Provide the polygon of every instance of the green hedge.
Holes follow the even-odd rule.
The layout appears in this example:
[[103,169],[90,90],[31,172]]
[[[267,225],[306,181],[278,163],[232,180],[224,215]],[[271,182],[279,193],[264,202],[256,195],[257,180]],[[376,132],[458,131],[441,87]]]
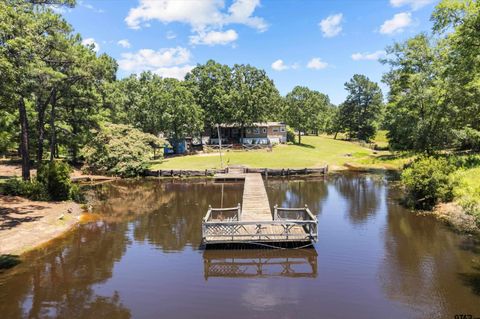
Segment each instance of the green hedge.
[[402,172],[401,180],[406,190],[406,199],[409,206],[421,209],[432,209],[438,202],[447,202],[453,200],[453,189],[455,185],[451,175],[455,170],[455,166],[451,164],[446,158],[424,157],[420,157]]

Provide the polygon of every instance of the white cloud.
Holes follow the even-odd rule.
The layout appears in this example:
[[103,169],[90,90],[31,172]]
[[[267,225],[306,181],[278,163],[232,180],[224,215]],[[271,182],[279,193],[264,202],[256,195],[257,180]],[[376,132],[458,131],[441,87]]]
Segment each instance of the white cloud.
[[412,23],[411,13],[407,12],[403,12],[401,13],[395,14],[392,19],[388,20],[385,21],[380,28],[380,33],[385,34],[391,34],[403,32],[405,28],[411,25]]
[[407,5],[409,5],[413,10],[417,10],[429,4],[434,2],[436,0],[390,0],[390,4],[394,7],[399,7]]
[[224,45],[237,40],[238,39],[238,35],[236,31],[232,29],[223,32],[219,31],[201,32],[196,35],[190,36],[190,43],[196,45],[208,45],[212,46],[217,44]]
[[320,59],[322,58],[315,57],[317,58],[313,58],[308,62],[307,67],[311,69],[317,69],[315,70],[325,69],[327,66],[328,68],[328,63],[325,62]]
[[342,31],[342,27],[341,24],[343,19],[343,15],[342,13],[338,13],[338,14],[328,16],[328,17],[322,20],[319,24],[319,25],[321,29],[324,37],[333,37],[337,35]]
[[226,24],[231,23],[244,24],[260,31],[261,32],[268,30],[268,24],[260,17],[252,16],[255,10],[260,4],[260,0],[237,0],[229,7],[228,11],[230,14],[225,20]]
[[253,16],[253,12],[260,4],[260,0],[235,0],[225,13],[225,4],[223,0],[139,0],[139,5],[129,11],[128,16],[124,19],[130,28],[137,29],[141,27],[142,22],[153,20],[157,20],[164,23],[179,22],[189,24],[195,32],[204,31],[207,29],[220,29],[225,25],[233,23],[238,24],[243,24],[255,28],[260,31],[265,31],[268,27],[263,18],[259,17]]
[[179,66],[170,67],[166,67],[162,68],[154,69],[153,72],[165,78],[175,78],[179,80],[183,80],[186,74],[191,71],[194,67],[193,65],[184,65],[184,66],[177,67]]
[[385,56],[386,52],[382,50],[381,50],[370,53],[366,52],[362,53],[356,53],[352,54],[351,58],[356,61],[361,60],[377,60],[384,56]]
[[285,70],[289,68],[290,67],[286,65],[283,60],[279,59],[275,61],[271,64],[272,69],[276,71],[281,71]]
[[151,49],[142,49],[134,53],[125,53],[121,54],[121,59],[118,61],[120,69],[132,73],[139,73],[143,71],[151,71],[163,77],[171,77],[179,79],[183,79],[186,73],[187,73],[195,66],[188,64],[192,55],[188,49],[180,47],[173,48],[164,48],[156,51]]
[[169,40],[174,39],[178,36],[172,31],[168,31],[166,34],[166,38]]
[[99,9],[90,4],[83,2],[85,1],[81,1],[80,0],[79,5],[93,11],[97,13],[103,13],[104,11],[105,10]]
[[91,47],[93,44],[93,51],[98,52],[100,49],[100,45],[96,42],[94,38],[87,38],[82,41],[82,43],[83,45]]
[[130,48],[131,46],[130,41],[129,43],[128,39],[124,39],[120,40],[116,43],[120,46],[124,48]]
[[121,54],[121,58],[119,61],[120,68],[126,71],[139,72],[145,70],[152,70],[160,68],[182,65],[189,62],[191,55],[188,49],[180,47],[174,48],[165,48],[157,51],[150,49],[142,49],[134,53],[125,53]]

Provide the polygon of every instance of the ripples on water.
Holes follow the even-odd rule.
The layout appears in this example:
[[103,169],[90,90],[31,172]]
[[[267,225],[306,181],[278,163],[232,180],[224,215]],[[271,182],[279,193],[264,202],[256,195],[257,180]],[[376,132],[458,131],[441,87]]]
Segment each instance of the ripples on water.
[[307,204],[319,218],[319,240],[314,249],[292,250],[201,250],[201,220],[210,204],[215,207],[231,207],[242,201],[242,183],[216,184],[210,181],[171,182],[154,180],[124,181],[101,185],[90,193],[97,199],[93,210],[101,216],[99,220],[83,224],[64,238],[43,249],[30,253],[22,264],[0,275],[0,318],[45,317],[78,318],[362,318],[449,318],[462,313],[480,316],[480,245],[473,238],[455,234],[431,218],[410,213],[398,204],[398,191],[379,175],[334,174],[326,179],[288,180],[267,180],[267,190],[271,205],[298,207]]

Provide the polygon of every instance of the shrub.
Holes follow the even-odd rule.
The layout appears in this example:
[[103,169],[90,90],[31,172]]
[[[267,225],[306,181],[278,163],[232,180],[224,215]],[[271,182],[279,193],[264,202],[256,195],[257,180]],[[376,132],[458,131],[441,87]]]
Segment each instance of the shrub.
[[474,151],[480,151],[480,131],[474,129],[469,127],[467,127],[461,130],[457,130],[453,132],[454,136],[455,145],[459,148],[465,150],[470,149]]
[[153,135],[145,133],[128,125],[112,124],[108,123],[103,125],[99,131],[95,132],[95,137],[85,147],[82,151],[90,170],[97,172],[123,176],[127,177],[139,175],[148,168],[149,162],[153,155],[153,147],[161,147],[165,144],[164,140],[158,138]]
[[36,180],[30,181],[24,181],[20,179],[10,179],[6,181],[3,187],[3,193],[7,195],[18,196],[23,196],[33,200],[46,201],[50,200],[50,195],[49,197],[48,191],[44,184],[41,183]]
[[287,127],[287,142],[290,142],[295,143],[295,133],[294,129],[288,126]]
[[20,179],[11,179],[6,182],[3,187],[3,193],[7,195],[20,196],[26,197],[33,200],[41,200],[45,201],[52,200],[66,200],[73,199],[79,201],[82,199],[78,186],[72,184],[70,177],[71,168],[66,163],[60,162],[51,162],[43,165],[38,170],[36,179],[29,181],[24,181]]
[[65,200],[72,199],[72,184],[70,174],[72,170],[68,164],[61,162],[53,161],[43,165],[38,169],[37,176],[38,181],[45,186],[52,200]]
[[407,195],[406,199],[408,204],[416,208],[425,209],[431,209],[439,202],[451,201],[453,198],[453,192],[454,182],[450,175],[456,168],[444,158],[425,157],[421,157],[416,160],[407,168],[403,172],[401,177],[402,183],[406,189]]

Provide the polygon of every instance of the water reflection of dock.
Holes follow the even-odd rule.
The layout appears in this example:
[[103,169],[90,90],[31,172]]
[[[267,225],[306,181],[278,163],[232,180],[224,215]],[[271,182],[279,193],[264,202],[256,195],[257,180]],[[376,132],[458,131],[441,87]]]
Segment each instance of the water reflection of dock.
[[315,278],[317,275],[317,253],[315,249],[285,249],[281,250],[277,249],[253,250],[247,249],[245,250],[205,250],[203,255],[204,265],[204,274],[206,281],[211,277],[245,278],[258,277],[262,278],[269,277]]

